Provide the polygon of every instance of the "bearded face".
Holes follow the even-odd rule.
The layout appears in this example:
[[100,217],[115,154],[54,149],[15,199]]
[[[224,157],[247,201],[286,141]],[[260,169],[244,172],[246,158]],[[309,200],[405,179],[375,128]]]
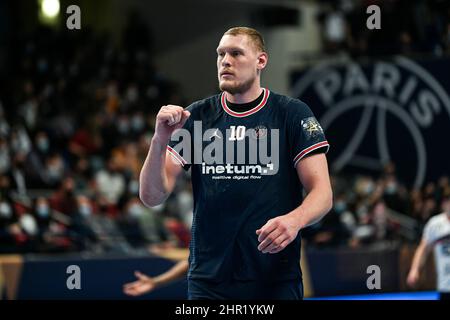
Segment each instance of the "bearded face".
[[261,63],[261,56],[266,54],[258,51],[247,35],[224,35],[221,40],[217,49],[217,65],[219,86],[220,90],[228,92],[231,94],[238,94],[243,93],[250,89],[258,79],[261,69],[265,66],[266,60]]

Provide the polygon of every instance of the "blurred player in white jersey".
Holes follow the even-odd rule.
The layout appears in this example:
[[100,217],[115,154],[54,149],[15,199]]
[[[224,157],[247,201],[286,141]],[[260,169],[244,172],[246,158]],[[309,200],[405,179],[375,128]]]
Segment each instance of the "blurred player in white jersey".
[[419,279],[421,270],[431,250],[434,249],[435,262],[437,277],[437,289],[440,295],[441,300],[450,300],[450,198],[448,195],[443,202],[442,205],[444,212],[433,217],[426,224],[423,232],[422,239],[415,253],[409,274],[407,278],[407,284],[412,287],[416,285]]

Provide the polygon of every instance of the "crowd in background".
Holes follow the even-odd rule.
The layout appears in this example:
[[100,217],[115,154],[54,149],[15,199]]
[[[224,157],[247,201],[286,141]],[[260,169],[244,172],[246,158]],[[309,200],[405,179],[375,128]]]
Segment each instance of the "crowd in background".
[[[450,53],[450,2],[446,0],[336,0],[320,0],[321,10],[317,17],[320,26],[324,52],[331,55],[342,52],[349,53],[352,57],[400,54],[406,55],[427,54],[438,56]],[[366,9],[371,5],[377,5],[380,9],[380,29],[371,30],[366,27],[367,18],[374,12],[367,13]]]
[[[147,154],[153,130],[155,115],[161,104],[168,101],[183,105],[177,85],[161,76],[152,64],[150,44],[140,38],[134,43],[129,33],[136,31],[132,27],[125,30],[123,49],[117,49],[107,37],[93,35],[88,29],[75,33],[57,33],[44,27],[11,49],[9,72],[2,75],[0,97],[0,252],[53,252],[78,250],[111,251],[131,251],[150,245],[187,247],[189,240],[189,211],[192,206],[190,197],[184,197],[181,191],[164,206],[151,209],[144,207],[138,197],[138,179],[141,166]],[[185,181],[180,181],[180,188],[184,188]]]
[[[125,30],[123,46],[114,46],[108,37],[91,33],[88,28],[76,33],[59,33],[43,28],[27,38],[21,39],[11,50],[10,62],[1,78],[0,101],[0,253],[17,252],[61,252],[89,250],[95,252],[128,252],[156,247],[188,247],[192,217],[192,198],[189,173],[185,174],[166,203],[154,208],[145,208],[138,197],[140,169],[147,154],[154,127],[155,116],[160,106],[167,103],[187,105],[181,96],[179,86],[161,75],[152,63],[151,42],[134,36],[137,26],[132,24]],[[443,198],[450,196],[450,188],[448,176],[429,183],[419,190],[414,190],[398,181],[394,165],[388,164],[380,176],[333,176],[334,208],[319,224],[302,231],[305,241],[318,246],[335,245],[358,246],[382,240],[417,241],[423,224],[432,216],[441,211],[440,204]],[[448,49],[448,19],[434,19],[423,22],[425,28],[409,35],[420,48],[432,48],[431,52]],[[327,50],[337,50],[344,47],[358,52],[366,50],[371,52],[377,44],[364,38],[364,32],[357,34],[357,30],[350,27],[342,37],[328,35]],[[345,23],[352,25],[351,11],[343,14],[346,1],[341,1],[341,6],[332,2],[320,18],[326,28],[336,14],[351,18]],[[435,38],[423,33],[429,21],[433,21],[431,28],[447,28],[446,39]],[[440,1],[431,1],[431,15],[438,14],[443,17],[449,12],[444,10],[436,11]],[[392,37],[409,38],[404,29],[398,28]],[[383,18],[383,32],[389,32],[388,18]],[[405,224],[412,225],[413,230],[405,230]],[[403,1],[390,1],[400,6]],[[424,3],[420,1],[409,9]]]
[[328,215],[318,223],[303,231],[303,236],[309,244],[321,247],[326,246],[342,246],[357,247],[362,245],[383,242],[418,242],[426,222],[433,216],[443,212],[443,202],[450,197],[450,185],[448,176],[442,176],[436,181],[427,182],[422,188],[406,187],[398,177],[393,163],[388,163],[381,174],[376,177],[365,175],[333,175],[332,180],[334,195],[334,206]]

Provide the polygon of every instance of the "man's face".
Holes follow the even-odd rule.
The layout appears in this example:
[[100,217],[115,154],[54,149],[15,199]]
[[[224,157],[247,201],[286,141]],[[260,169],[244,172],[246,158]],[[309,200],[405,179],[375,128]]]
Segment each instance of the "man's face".
[[256,46],[252,43],[249,37],[245,35],[224,35],[221,40],[217,49],[217,63],[218,77],[220,90],[229,92],[231,94],[238,94],[246,92],[258,78],[258,71],[264,68],[267,62],[267,54],[257,50]]

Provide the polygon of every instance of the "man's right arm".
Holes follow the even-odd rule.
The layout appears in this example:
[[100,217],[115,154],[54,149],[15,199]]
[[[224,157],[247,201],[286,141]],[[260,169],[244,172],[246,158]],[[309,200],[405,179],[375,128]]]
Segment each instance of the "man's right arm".
[[174,163],[170,157],[167,157],[167,146],[171,136],[174,131],[182,127],[190,115],[189,111],[184,110],[183,108],[178,106],[168,105],[161,108],[156,118],[156,122],[155,133],[152,139],[148,153],[140,173],[139,184],[139,195],[141,200],[146,206],[151,207],[156,206],[164,202],[173,190],[178,176],[183,168],[178,164]]

